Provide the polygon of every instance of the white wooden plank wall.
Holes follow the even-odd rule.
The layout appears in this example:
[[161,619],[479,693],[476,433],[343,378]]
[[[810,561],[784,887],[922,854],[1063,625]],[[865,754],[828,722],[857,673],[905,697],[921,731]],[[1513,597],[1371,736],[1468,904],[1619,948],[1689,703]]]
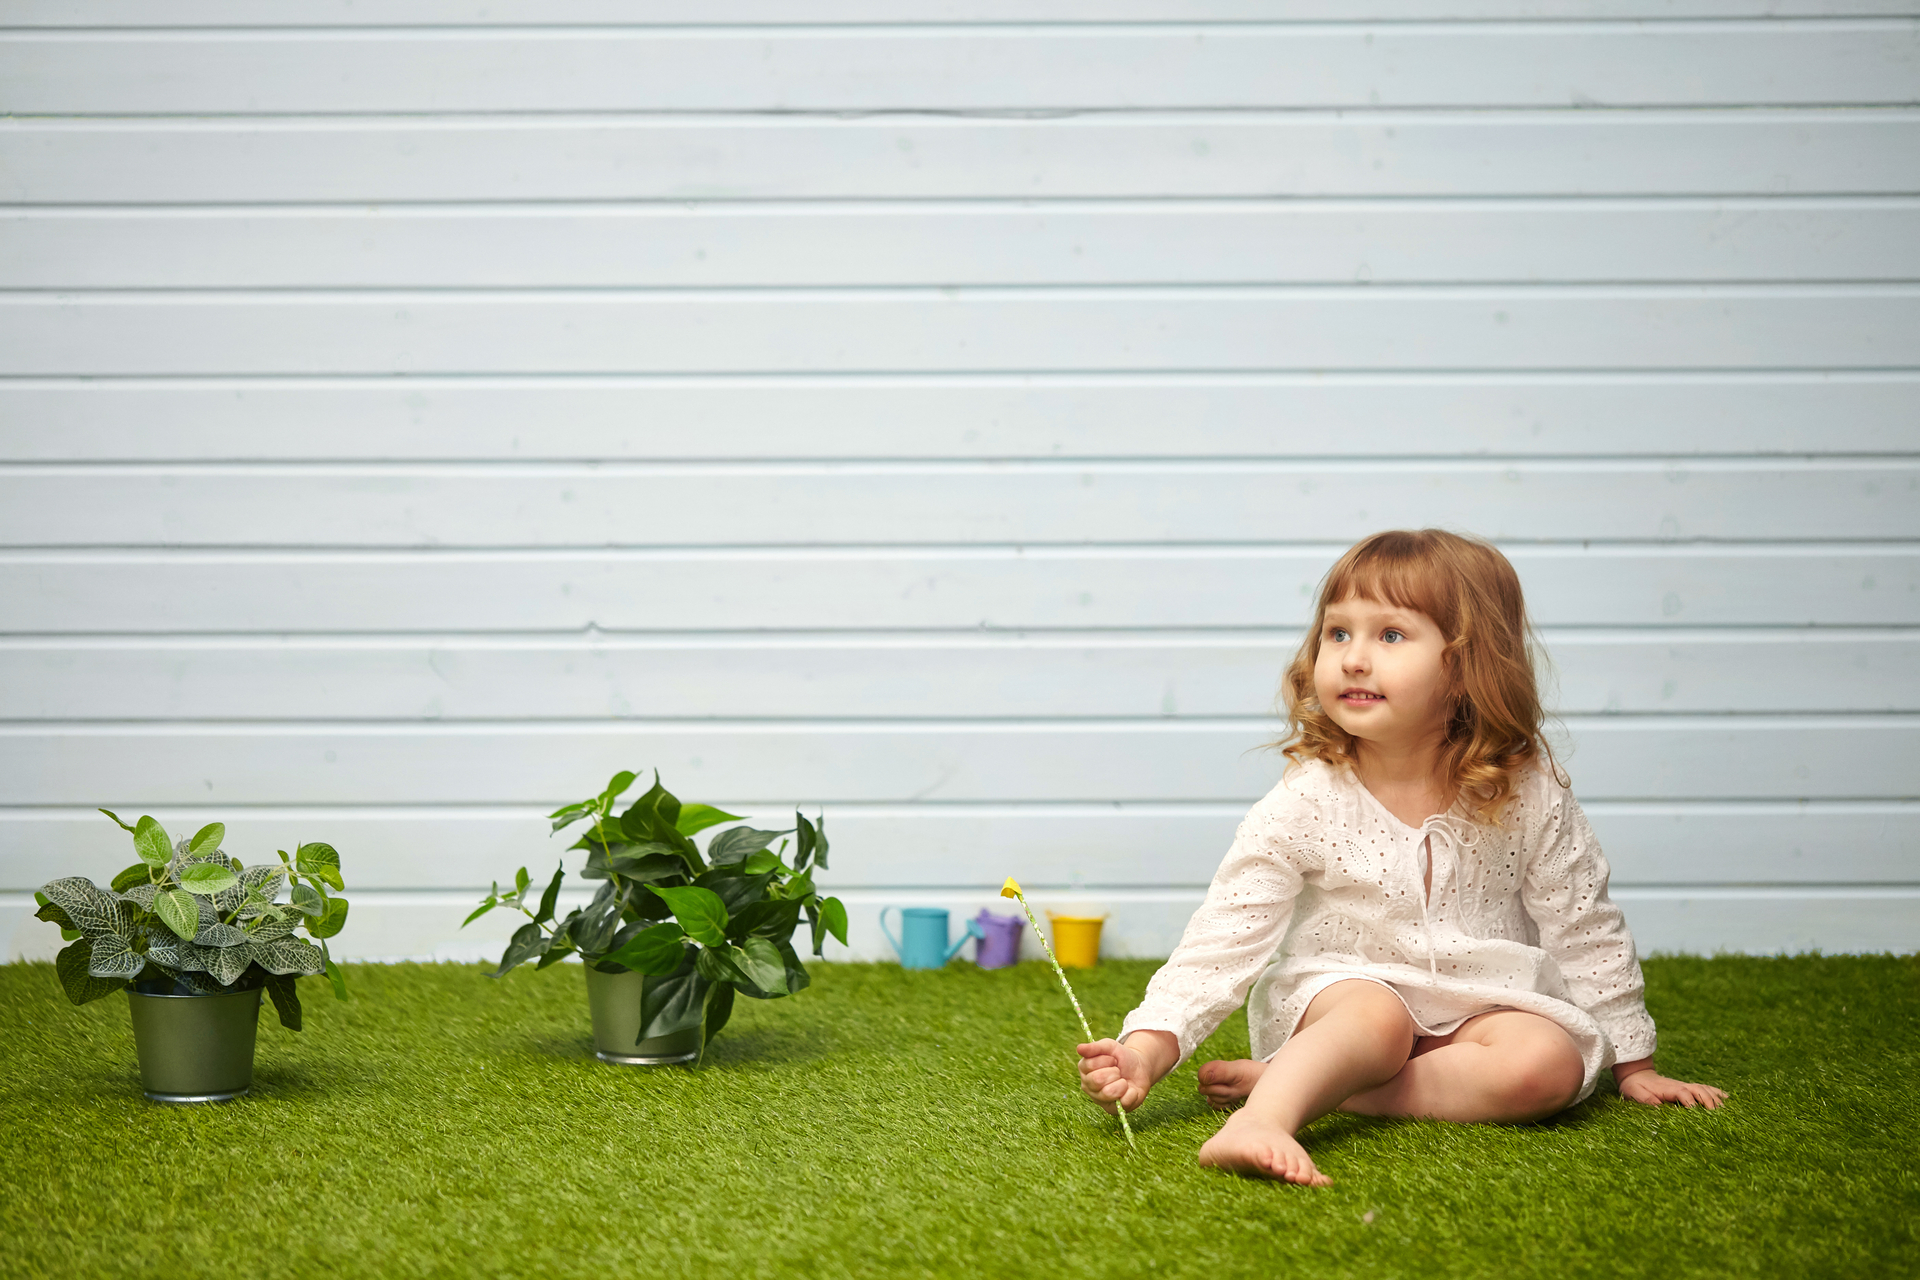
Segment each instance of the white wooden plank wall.
[[73,867],[108,875],[127,858],[99,803],[189,827],[222,817],[247,856],[317,837],[341,846],[358,905],[343,948],[357,956],[476,955],[494,939],[455,928],[487,880],[554,857],[539,814],[625,767],[659,767],[678,791],[776,822],[797,802],[825,807],[859,956],[877,956],[882,902],[977,908],[1010,872],[1051,902],[1109,910],[1112,953],[1165,954],[1247,805],[1273,782],[1274,687],[1323,570],[1348,541],[1385,526],[1449,525],[1497,538],[1519,566],[1550,650],[1568,760],[1645,949],[1914,950],[1920,939],[1920,5],[1908,0],[921,0],[389,0],[60,0],[0,0],[0,924],[12,955],[47,955],[52,931],[27,919],[32,886]]

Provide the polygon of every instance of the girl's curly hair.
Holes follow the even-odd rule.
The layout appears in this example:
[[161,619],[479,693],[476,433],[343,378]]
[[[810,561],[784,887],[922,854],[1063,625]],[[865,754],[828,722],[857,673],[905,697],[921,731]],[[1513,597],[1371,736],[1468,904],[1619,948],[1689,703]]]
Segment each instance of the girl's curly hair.
[[1314,677],[1328,606],[1350,598],[1365,598],[1423,613],[1437,624],[1446,640],[1445,654],[1452,702],[1441,765],[1474,820],[1497,824],[1525,769],[1543,764],[1563,785],[1567,783],[1543,734],[1544,713],[1535,677],[1536,644],[1527,618],[1519,579],[1510,562],[1489,543],[1441,530],[1379,532],[1357,543],[1336,562],[1321,584],[1313,625],[1283,677],[1282,690],[1289,733],[1276,744],[1295,763],[1315,758],[1352,767],[1355,740],[1333,721],[1316,697]]

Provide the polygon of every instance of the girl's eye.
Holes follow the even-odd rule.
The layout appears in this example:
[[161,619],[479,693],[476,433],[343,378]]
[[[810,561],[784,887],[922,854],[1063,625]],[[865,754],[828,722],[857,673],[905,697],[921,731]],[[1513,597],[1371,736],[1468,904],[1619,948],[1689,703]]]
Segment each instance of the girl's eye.
[[1395,629],[1389,629],[1382,633],[1382,642],[1391,643],[1395,643],[1405,638],[1404,634]]
[[1339,627],[1333,627],[1329,629],[1329,639],[1338,642],[1346,642],[1350,637],[1346,629]]

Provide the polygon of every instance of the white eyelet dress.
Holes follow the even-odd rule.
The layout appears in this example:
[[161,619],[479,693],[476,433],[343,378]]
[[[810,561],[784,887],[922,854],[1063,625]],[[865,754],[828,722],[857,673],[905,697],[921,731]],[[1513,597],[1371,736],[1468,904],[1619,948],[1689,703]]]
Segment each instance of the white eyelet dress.
[[[1313,760],[1294,767],[1248,814],[1180,943],[1121,1030],[1160,1029],[1178,1037],[1182,1061],[1246,999],[1253,1056],[1267,1060],[1285,1043],[1313,997],[1336,981],[1353,978],[1376,980],[1399,994],[1422,1034],[1444,1036],[1478,1013],[1509,1007],[1545,1016],[1567,1030],[1586,1064],[1580,1098],[1590,1095],[1604,1067],[1652,1055],[1656,1030],[1646,1011],[1637,953],[1621,912],[1607,897],[1608,866],[1584,815],[1568,790],[1540,769],[1527,772],[1498,827],[1475,824],[1457,813],[1434,816],[1416,830],[1399,821],[1345,768]],[[1430,894],[1423,891],[1428,850],[1434,863]]]

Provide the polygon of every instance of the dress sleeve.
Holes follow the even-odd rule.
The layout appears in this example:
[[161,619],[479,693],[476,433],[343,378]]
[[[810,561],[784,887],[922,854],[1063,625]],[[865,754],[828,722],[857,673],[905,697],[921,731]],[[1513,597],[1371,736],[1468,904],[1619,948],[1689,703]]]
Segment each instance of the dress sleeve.
[[1123,1022],[1121,1037],[1142,1029],[1166,1030],[1178,1037],[1181,1062],[1234,1011],[1241,1007],[1252,984],[1271,959],[1284,936],[1304,877],[1301,844],[1288,838],[1283,809],[1301,804],[1300,797],[1285,796],[1280,805],[1265,800],[1243,820],[1203,902],[1192,916],[1177,948],[1150,982],[1142,1002]]
[[1618,1061],[1632,1061],[1652,1055],[1655,1045],[1655,1026],[1644,1005],[1644,984],[1636,949],[1622,912],[1607,894],[1610,869],[1584,813],[1570,794],[1556,787],[1560,794],[1545,809],[1545,829],[1530,851],[1523,886],[1523,903],[1539,931],[1541,948],[1554,958],[1570,990],[1573,1002],[1593,1016],[1612,1043]]

